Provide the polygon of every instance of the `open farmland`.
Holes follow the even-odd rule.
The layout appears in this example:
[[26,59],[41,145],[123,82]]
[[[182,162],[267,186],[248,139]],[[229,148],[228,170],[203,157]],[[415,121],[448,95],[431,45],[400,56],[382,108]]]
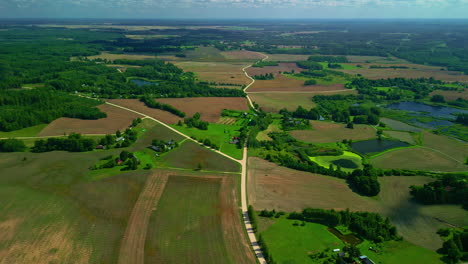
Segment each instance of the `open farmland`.
[[441,246],[442,241],[435,232],[440,228],[449,226],[442,221],[459,226],[468,225],[468,213],[459,206],[455,205],[442,205],[424,206],[411,201],[408,186],[413,185],[421,185],[434,180],[427,177],[413,176],[409,177],[401,176],[379,178],[382,190],[377,199],[361,196],[351,191],[344,180],[327,176],[298,171],[278,166],[258,158],[249,158],[249,184],[248,195],[250,203],[258,210],[267,209],[283,210],[288,212],[301,210],[307,207],[342,210],[348,208],[353,211],[367,211],[376,212],[389,217],[393,224],[397,226],[400,234],[407,240],[417,245],[430,249],[435,250]]
[[450,172],[457,171],[466,171],[468,167],[452,159],[441,153],[428,148],[420,147],[411,147],[413,148],[408,148],[393,150],[374,157],[370,160],[370,163],[377,168],[390,169],[396,168],[401,169],[427,170],[434,171],[446,171]]
[[145,104],[137,99],[111,99],[107,101],[109,102],[126,108],[136,111],[154,118],[163,122],[167,124],[176,124],[181,118],[166,111],[161,110],[147,107]]
[[99,59],[103,59],[111,61],[119,59],[138,60],[156,59],[155,58],[157,57],[152,55],[130,54],[114,54],[107,52],[102,52],[101,54],[87,57],[90,60]]
[[61,118],[57,119],[51,123],[40,132],[37,136],[58,136],[71,133],[92,134],[112,134],[119,130],[123,131],[132,124],[132,120],[142,116],[135,113],[122,109],[107,104],[103,104],[98,106],[101,111],[106,113],[108,117],[95,120],[86,120],[71,118]]
[[162,157],[160,162],[166,166],[179,168],[190,169],[197,169],[198,165],[201,164],[201,170],[205,171],[238,172],[240,171],[240,165],[236,162],[231,160],[195,143],[188,140],[175,150],[170,152]]
[[272,91],[295,92],[301,91],[316,92],[333,92],[337,91],[346,90],[344,84],[322,85],[314,85],[304,86],[304,80],[301,80],[289,78],[281,74],[277,76],[272,80],[258,80],[247,90],[250,92],[268,92]]
[[191,117],[197,112],[201,114],[201,119],[208,122],[215,123],[221,118],[221,113],[223,109],[236,110],[247,111],[249,109],[246,98],[242,97],[196,97],[192,98],[178,98],[156,99],[156,101],[166,104],[168,104],[186,113],[187,117]]
[[[392,66],[401,66],[408,67],[408,69],[379,69],[377,68],[371,69],[367,67],[374,65],[379,66],[383,66],[378,64],[364,64],[360,63],[364,68],[360,69],[338,70],[339,71],[354,75],[359,74],[367,78],[372,79],[381,79],[402,77],[405,78],[428,78],[432,77],[436,79],[449,82],[453,82],[457,81],[462,82],[468,82],[468,75],[464,75],[463,73],[452,71],[443,70],[439,67],[415,64],[392,64]],[[356,64],[349,64],[352,65],[358,65]]]
[[406,142],[411,144],[415,144],[418,142],[416,142],[414,137],[411,133],[402,131],[385,131],[384,134],[392,138],[398,139],[398,140]]
[[464,89],[463,91],[446,91],[438,90],[431,92],[429,96],[438,95],[443,95],[446,101],[457,100],[458,98],[462,98],[463,99],[468,100],[468,89]]
[[349,62],[354,63],[361,63],[359,64],[368,63],[389,64],[403,64],[408,63],[406,60],[394,57],[390,57],[372,56],[346,56]]
[[303,55],[285,54],[268,54],[269,57],[268,57],[267,61],[273,61],[288,62],[303,61],[308,59],[309,55]]
[[264,58],[264,57],[265,56],[258,52],[253,51],[241,50],[237,50],[233,51],[225,51],[220,53],[228,60],[251,61],[257,61]]
[[340,142],[344,139],[359,140],[369,139],[375,137],[376,133],[375,129],[370,126],[366,125],[355,125],[353,129],[346,128],[345,124],[327,122],[319,121],[310,121],[313,130],[300,130],[290,131],[290,134],[297,139],[305,142],[318,143],[325,143]]
[[294,71],[294,72],[298,73],[305,70],[297,66],[296,63],[278,63],[278,66],[273,66],[255,67],[251,67],[247,69],[246,68],[247,73],[251,76],[263,74],[272,73],[276,76],[278,76],[280,71],[281,72],[290,72]]
[[423,147],[424,146],[440,152],[449,157],[456,160],[460,163],[464,163],[466,158],[468,157],[468,144],[465,142],[461,142],[443,135],[436,135],[427,131],[422,134]]
[[172,62],[177,66],[181,68],[186,71],[194,72],[201,81],[213,82],[220,83],[228,83],[232,84],[245,85],[250,83],[250,79],[246,77],[242,70],[247,64],[240,62],[208,62],[186,61],[179,62]]
[[164,192],[156,209],[151,215],[150,226],[145,247],[145,257],[146,263],[255,263],[254,259],[246,240],[236,208],[237,204],[235,188],[237,182],[234,176],[227,175],[222,177],[196,177],[170,176]]
[[415,132],[421,132],[422,130],[421,128],[415,127],[407,124],[403,122],[383,117],[379,120],[383,123],[389,127],[394,130],[400,131]]

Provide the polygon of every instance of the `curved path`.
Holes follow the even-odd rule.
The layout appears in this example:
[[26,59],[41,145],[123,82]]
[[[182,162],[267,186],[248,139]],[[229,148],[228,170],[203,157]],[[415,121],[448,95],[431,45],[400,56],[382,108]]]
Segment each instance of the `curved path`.
[[[250,98],[247,92],[247,89],[255,83],[255,79],[254,79],[250,76],[248,74],[245,70],[253,66],[251,64],[246,66],[241,70],[244,72],[245,76],[251,80],[251,83],[250,83],[242,90],[247,94],[246,97],[252,109],[256,110],[256,109],[253,104],[253,103]],[[263,61],[264,61],[269,58],[269,56],[264,54],[261,54],[265,56],[265,57],[258,62]]]

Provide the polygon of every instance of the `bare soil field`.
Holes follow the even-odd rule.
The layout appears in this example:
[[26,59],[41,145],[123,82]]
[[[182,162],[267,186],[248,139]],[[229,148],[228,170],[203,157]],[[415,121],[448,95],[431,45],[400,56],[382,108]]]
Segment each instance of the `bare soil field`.
[[181,118],[168,112],[157,109],[147,107],[143,102],[141,102],[137,99],[111,99],[107,101],[109,102],[138,112],[145,114],[163,122],[167,124],[176,124]]
[[269,58],[268,57],[267,61],[276,61],[287,62],[302,61],[307,60],[310,55],[302,55],[284,54],[268,54]]
[[[264,93],[253,93],[249,94],[252,101],[258,104],[260,108],[267,112],[278,112],[282,109],[285,108],[293,112],[299,106],[309,109],[315,107],[315,104],[312,100],[313,96],[319,94],[309,93],[270,93],[266,92]],[[353,91],[352,89],[348,91]]]
[[409,186],[425,184],[433,180],[432,178],[416,176],[400,176],[379,178],[382,190],[377,199],[361,196],[351,191],[344,180],[327,176],[288,169],[252,156],[249,160],[249,185],[248,194],[249,201],[256,210],[269,209],[283,210],[288,212],[301,210],[308,207],[315,208],[344,210],[348,208],[352,211],[367,211],[376,212],[389,217],[402,236],[411,242],[429,249],[435,250],[441,247],[442,241],[436,233],[437,229],[450,226],[436,219],[460,226],[468,224],[468,213],[459,206],[446,205],[440,206],[424,206],[411,201],[409,196]]
[[353,129],[346,128],[344,124],[333,123],[329,122],[317,121],[310,121],[313,130],[300,130],[290,131],[290,133],[293,137],[297,139],[305,142],[318,143],[322,143],[341,142],[343,139],[360,140],[373,138],[377,135],[375,129],[370,126],[364,125],[355,125]]
[[251,61],[257,61],[264,58],[264,57],[261,53],[252,51],[241,50],[239,51],[229,51],[221,52],[222,55],[228,60]]
[[126,264],[127,263],[144,264],[144,251],[146,238],[150,217],[153,211],[157,210],[157,206],[160,198],[164,190],[168,177],[167,173],[160,172],[158,173],[154,173],[148,177],[144,187],[139,196],[134,206],[126,228],[126,230],[120,246],[119,259],[118,263]]
[[399,149],[387,152],[370,159],[370,163],[377,168],[390,169],[394,168],[405,169],[424,170],[453,172],[456,171],[464,171],[468,170],[468,167],[450,158],[443,154],[428,148],[419,147]]
[[112,61],[118,59],[140,60],[150,59],[154,59],[157,57],[152,55],[131,54],[113,54],[106,52],[102,52],[101,54],[92,56],[88,56],[87,58],[91,60],[96,59],[104,59]]
[[412,144],[416,144],[415,140],[412,135],[408,132],[400,131],[384,131],[384,134],[396,139]]
[[[360,69],[338,70],[339,71],[354,75],[357,74],[361,74],[365,77],[370,79],[393,78],[399,77],[408,78],[428,78],[432,77],[436,79],[449,82],[453,82],[457,81],[462,82],[468,82],[468,75],[465,75],[459,72],[443,70],[439,67],[423,65],[415,64],[392,64],[392,66],[405,66],[410,68],[408,69],[366,69],[372,65],[381,65],[379,64],[364,64],[360,63],[366,68]],[[349,64],[352,65],[358,65],[356,64]]]
[[201,119],[208,122],[216,123],[220,119],[222,110],[225,109],[246,111],[249,110],[248,104],[246,98],[240,97],[196,97],[192,98],[171,98],[157,99],[156,101],[166,104],[168,104],[186,113],[187,117],[191,117],[197,112],[201,114]]
[[461,98],[467,100],[468,100],[468,89],[463,90],[465,91],[445,91],[437,90],[430,93],[430,96],[437,95],[443,95],[446,101],[457,100],[455,99]]
[[294,72],[298,73],[305,70],[297,66],[296,63],[278,63],[278,66],[273,66],[255,67],[251,67],[247,69],[246,70],[250,77],[251,76],[263,74],[272,73],[276,76],[275,77],[279,75],[278,71],[279,72],[290,72],[294,70]]
[[132,112],[112,106],[106,104],[98,105],[99,109],[107,114],[106,118],[95,120],[86,120],[70,118],[60,118],[55,120],[42,130],[37,136],[58,136],[71,133],[92,134],[112,134],[119,130],[124,130],[131,124],[133,120],[141,116]]
[[194,72],[200,80],[204,81],[220,83],[228,83],[244,85],[248,84],[252,81],[246,77],[241,69],[248,64],[240,62],[204,62],[184,61],[179,62],[172,62],[177,66],[181,68],[185,71]]
[[340,90],[345,90],[344,84],[337,84],[325,86],[326,85],[313,85],[305,86],[303,80],[300,80],[289,78],[283,75],[278,75],[272,80],[258,80],[247,90],[250,92],[258,92],[281,91],[294,92],[299,91],[332,92]]

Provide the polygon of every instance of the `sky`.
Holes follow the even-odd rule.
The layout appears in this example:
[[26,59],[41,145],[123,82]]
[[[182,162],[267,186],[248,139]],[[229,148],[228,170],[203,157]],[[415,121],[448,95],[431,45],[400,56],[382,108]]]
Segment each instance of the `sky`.
[[179,19],[241,19],[245,18],[294,19],[336,18],[468,18],[468,0],[0,0],[0,18],[112,18]]

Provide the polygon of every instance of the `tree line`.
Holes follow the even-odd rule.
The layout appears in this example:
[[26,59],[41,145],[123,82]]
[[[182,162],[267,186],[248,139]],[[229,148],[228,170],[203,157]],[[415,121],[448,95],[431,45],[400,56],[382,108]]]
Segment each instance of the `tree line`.
[[169,112],[177,116],[182,117],[182,118],[186,116],[186,113],[170,105],[161,103],[154,100],[156,99],[153,98],[148,96],[144,96],[139,99],[148,107],[158,109]]

